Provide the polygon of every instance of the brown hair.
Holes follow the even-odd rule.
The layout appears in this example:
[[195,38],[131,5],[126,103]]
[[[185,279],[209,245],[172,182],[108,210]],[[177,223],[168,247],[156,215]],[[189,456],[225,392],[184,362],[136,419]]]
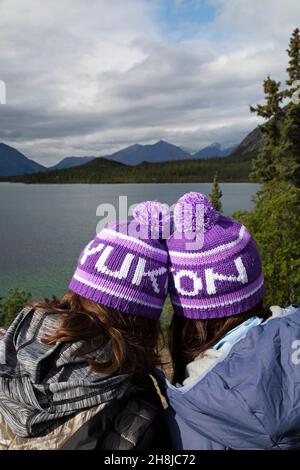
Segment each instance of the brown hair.
[[[74,293],[69,292],[60,300],[54,298],[52,301],[36,302],[31,305],[35,308],[41,308],[45,310],[45,314],[56,314],[61,316],[60,325],[54,333],[43,340],[44,344],[71,343],[82,341],[83,345],[76,354],[85,357],[92,370],[99,373],[118,374],[126,373],[131,374],[144,375],[159,362],[158,352],[156,348],[160,334],[159,322],[149,318],[122,313],[116,310],[105,307],[85,299]],[[92,357],[92,353],[100,352],[109,345],[109,356],[98,362]]]
[[186,365],[215,344],[228,332],[246,320],[256,315],[265,318],[269,315],[263,311],[262,301],[252,309],[244,313],[229,317],[202,320],[200,319],[194,320],[174,315],[169,330],[169,345],[174,368],[174,372],[173,381],[180,383],[184,380]]

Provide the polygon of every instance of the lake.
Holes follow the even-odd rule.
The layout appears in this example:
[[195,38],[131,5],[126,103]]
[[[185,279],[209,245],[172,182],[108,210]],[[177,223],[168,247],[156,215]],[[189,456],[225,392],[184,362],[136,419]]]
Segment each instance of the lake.
[[[100,218],[95,214],[99,204],[108,203],[118,207],[119,196],[128,196],[128,206],[149,199],[157,199],[171,205],[183,194],[190,191],[199,191],[209,195],[212,185],[208,183],[188,184],[140,184],[118,185],[28,185],[8,183],[0,183],[0,297],[5,296],[9,289],[17,287],[30,292],[34,298],[42,298],[54,294],[58,296],[64,293],[75,268],[77,259],[81,250],[95,235]],[[237,210],[250,210],[253,204],[251,200],[260,185],[251,183],[220,183],[223,194],[222,202],[225,216]]]

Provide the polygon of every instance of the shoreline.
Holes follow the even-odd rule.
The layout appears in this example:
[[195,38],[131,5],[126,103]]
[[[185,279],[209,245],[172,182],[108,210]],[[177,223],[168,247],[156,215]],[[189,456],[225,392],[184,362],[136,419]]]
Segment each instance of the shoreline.
[[[170,181],[166,180],[160,181],[113,181],[94,182],[78,181],[74,182],[66,181],[61,181],[57,182],[53,181],[45,182],[41,181],[29,182],[24,181],[4,180],[0,179],[0,183],[20,184],[29,185],[78,185],[82,184],[87,185],[110,185],[147,184],[203,184],[210,184],[213,182],[210,180],[198,180]],[[218,180],[219,184],[229,183],[232,184],[238,183],[243,184],[247,183],[252,184],[260,184],[256,181],[253,181],[248,179],[240,180],[235,180],[225,179],[223,180]]]

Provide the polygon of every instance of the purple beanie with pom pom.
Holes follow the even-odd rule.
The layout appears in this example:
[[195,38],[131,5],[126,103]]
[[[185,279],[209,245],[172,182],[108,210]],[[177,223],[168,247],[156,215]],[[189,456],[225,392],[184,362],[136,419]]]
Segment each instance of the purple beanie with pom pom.
[[[251,309],[262,300],[264,292],[264,283],[261,260],[256,244],[245,226],[234,220],[218,213],[208,198],[200,193],[188,193],[177,201],[174,211],[174,220],[176,228],[174,232],[167,242],[170,260],[169,291],[175,314],[193,319],[208,319],[225,317],[243,313]],[[193,237],[198,239],[198,243],[192,243]]]
[[170,224],[170,214],[167,206],[156,201],[148,201],[138,205],[134,210],[134,221],[121,221],[110,224],[99,233],[85,248],[80,256],[76,270],[69,286],[71,291],[91,301],[126,313],[156,319],[160,316],[167,293],[168,281],[168,253],[164,239],[167,235]]

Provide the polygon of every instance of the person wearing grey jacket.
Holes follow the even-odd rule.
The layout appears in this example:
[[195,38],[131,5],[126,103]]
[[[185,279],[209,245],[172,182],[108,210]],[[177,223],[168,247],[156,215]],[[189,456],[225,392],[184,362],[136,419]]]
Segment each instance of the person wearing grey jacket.
[[[0,449],[72,449],[119,450],[163,448],[166,444],[162,404],[150,375],[152,369],[159,361],[157,349],[159,334],[159,318],[166,295],[167,268],[168,256],[164,241],[160,238],[151,239],[145,218],[140,219],[139,213],[143,214],[153,207],[160,209],[159,203],[147,202],[138,206],[134,221],[119,222],[102,230],[82,251],[67,293],[61,300],[36,302],[22,310],[0,340]],[[136,230],[129,233],[128,228],[131,223],[137,224]],[[141,231],[146,237],[140,239]]]

